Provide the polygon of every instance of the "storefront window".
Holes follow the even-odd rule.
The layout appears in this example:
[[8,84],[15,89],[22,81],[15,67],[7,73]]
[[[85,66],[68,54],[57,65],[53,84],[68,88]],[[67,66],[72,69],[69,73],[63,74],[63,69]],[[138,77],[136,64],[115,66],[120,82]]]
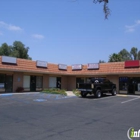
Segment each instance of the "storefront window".
[[140,91],[140,77],[136,77],[134,79],[133,77],[134,88],[135,86],[135,91]]
[[78,88],[78,83],[84,83],[85,82],[85,78],[76,78],[76,88]]
[[127,91],[128,87],[128,77],[120,77],[119,80],[119,90],[122,90]]
[[29,91],[30,89],[30,76],[28,76],[24,75],[23,80],[23,85],[24,91]]
[[4,74],[0,74],[0,89],[6,88],[5,87],[5,75]]
[[37,76],[36,79],[36,88],[40,88],[38,89],[42,88],[43,84],[43,77],[41,76]]

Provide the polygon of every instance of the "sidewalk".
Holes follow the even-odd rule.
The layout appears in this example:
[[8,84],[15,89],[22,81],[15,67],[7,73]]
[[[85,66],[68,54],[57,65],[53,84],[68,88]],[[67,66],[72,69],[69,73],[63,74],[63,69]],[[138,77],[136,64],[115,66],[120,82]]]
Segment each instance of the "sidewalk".
[[67,96],[71,96],[72,97],[73,96],[77,96],[71,91],[66,91],[67,95]]
[[[15,95],[28,94],[39,94],[41,92],[22,92],[18,93],[12,92],[14,93],[1,93],[0,96],[6,96],[7,94],[7,96],[11,95]],[[71,91],[66,91],[67,95],[67,96],[72,97],[77,96]]]

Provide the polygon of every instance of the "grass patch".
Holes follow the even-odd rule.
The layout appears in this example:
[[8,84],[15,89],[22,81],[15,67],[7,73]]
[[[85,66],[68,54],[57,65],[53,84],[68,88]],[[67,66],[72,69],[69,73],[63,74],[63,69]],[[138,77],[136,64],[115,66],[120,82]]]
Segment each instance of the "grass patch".
[[76,96],[80,96],[81,95],[79,90],[75,89],[74,88],[73,92]]
[[66,96],[67,95],[65,90],[64,89],[52,88],[48,88],[50,89],[45,89],[42,91],[43,93],[52,94],[56,94],[65,95]]

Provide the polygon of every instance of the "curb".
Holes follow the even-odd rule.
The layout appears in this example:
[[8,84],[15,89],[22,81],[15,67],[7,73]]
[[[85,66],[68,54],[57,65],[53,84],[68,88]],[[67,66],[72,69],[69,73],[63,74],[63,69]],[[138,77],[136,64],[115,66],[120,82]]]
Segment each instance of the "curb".
[[22,92],[20,93],[1,93],[0,96],[6,96],[15,95],[28,94],[35,94],[36,93],[37,94],[41,92]]
[[126,97],[140,97],[139,95],[126,95],[122,94],[118,94],[115,96]]

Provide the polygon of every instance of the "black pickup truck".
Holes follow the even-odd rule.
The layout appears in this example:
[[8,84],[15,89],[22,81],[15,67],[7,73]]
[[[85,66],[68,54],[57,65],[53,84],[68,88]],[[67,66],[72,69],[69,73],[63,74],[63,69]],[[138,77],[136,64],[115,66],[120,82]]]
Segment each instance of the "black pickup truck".
[[112,95],[116,95],[117,91],[116,93],[116,85],[107,79],[97,78],[92,78],[91,77],[90,82],[86,83],[77,83],[78,90],[80,91],[82,97],[86,97],[88,93],[89,94],[91,95],[93,94],[96,96],[94,97],[100,98],[103,94],[108,93],[112,93]]

